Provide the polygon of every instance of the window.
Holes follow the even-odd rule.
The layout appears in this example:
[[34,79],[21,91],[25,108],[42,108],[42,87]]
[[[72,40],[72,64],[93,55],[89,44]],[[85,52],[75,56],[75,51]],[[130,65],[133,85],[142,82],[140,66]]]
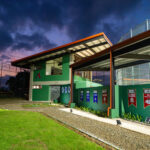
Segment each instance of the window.
[[62,56],[61,58],[53,59],[55,60],[50,60],[46,62],[46,75],[61,75],[62,73]]

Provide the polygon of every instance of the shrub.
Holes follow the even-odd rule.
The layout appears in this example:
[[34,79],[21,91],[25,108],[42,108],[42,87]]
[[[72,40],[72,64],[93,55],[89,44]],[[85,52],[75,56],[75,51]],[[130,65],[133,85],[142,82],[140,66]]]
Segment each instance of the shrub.
[[131,120],[135,120],[141,122],[142,122],[143,119],[142,116],[141,116],[137,114],[138,115],[131,114],[131,112],[129,113],[125,113],[122,115],[122,119],[123,118]]
[[76,109],[79,109],[84,111],[89,112],[101,117],[107,117],[107,112],[102,112],[99,110],[95,110],[85,107],[76,107]]

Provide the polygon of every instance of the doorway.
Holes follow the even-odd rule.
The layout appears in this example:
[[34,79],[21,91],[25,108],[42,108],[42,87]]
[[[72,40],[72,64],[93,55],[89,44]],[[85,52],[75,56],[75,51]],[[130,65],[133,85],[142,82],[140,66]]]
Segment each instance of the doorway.
[[60,96],[60,86],[51,86],[50,89],[50,93],[51,95],[50,96],[52,101],[56,99],[58,100]]

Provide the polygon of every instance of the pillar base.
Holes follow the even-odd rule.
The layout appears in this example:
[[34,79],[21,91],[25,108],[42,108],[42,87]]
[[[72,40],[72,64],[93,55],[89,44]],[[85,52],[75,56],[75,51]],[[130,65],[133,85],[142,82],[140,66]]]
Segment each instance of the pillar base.
[[71,103],[70,106],[70,108],[75,108],[75,103]]
[[119,108],[114,108],[116,109],[111,109],[110,112],[110,118],[119,118]]

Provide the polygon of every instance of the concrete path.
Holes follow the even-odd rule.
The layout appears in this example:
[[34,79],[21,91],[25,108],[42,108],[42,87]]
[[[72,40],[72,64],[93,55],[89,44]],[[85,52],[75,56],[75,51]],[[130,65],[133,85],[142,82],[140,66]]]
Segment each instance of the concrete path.
[[[114,125],[117,125],[117,121],[115,120],[119,120],[121,121],[121,125],[118,126],[120,126],[127,129],[137,132],[148,135],[150,135],[150,126],[142,124],[129,121],[119,118],[115,119],[111,119],[107,118],[99,117],[93,114],[86,112],[80,110],[72,109],[72,113],[77,115],[89,118],[95,120],[102,122],[107,123]],[[60,108],[60,110],[70,113],[70,108]]]

